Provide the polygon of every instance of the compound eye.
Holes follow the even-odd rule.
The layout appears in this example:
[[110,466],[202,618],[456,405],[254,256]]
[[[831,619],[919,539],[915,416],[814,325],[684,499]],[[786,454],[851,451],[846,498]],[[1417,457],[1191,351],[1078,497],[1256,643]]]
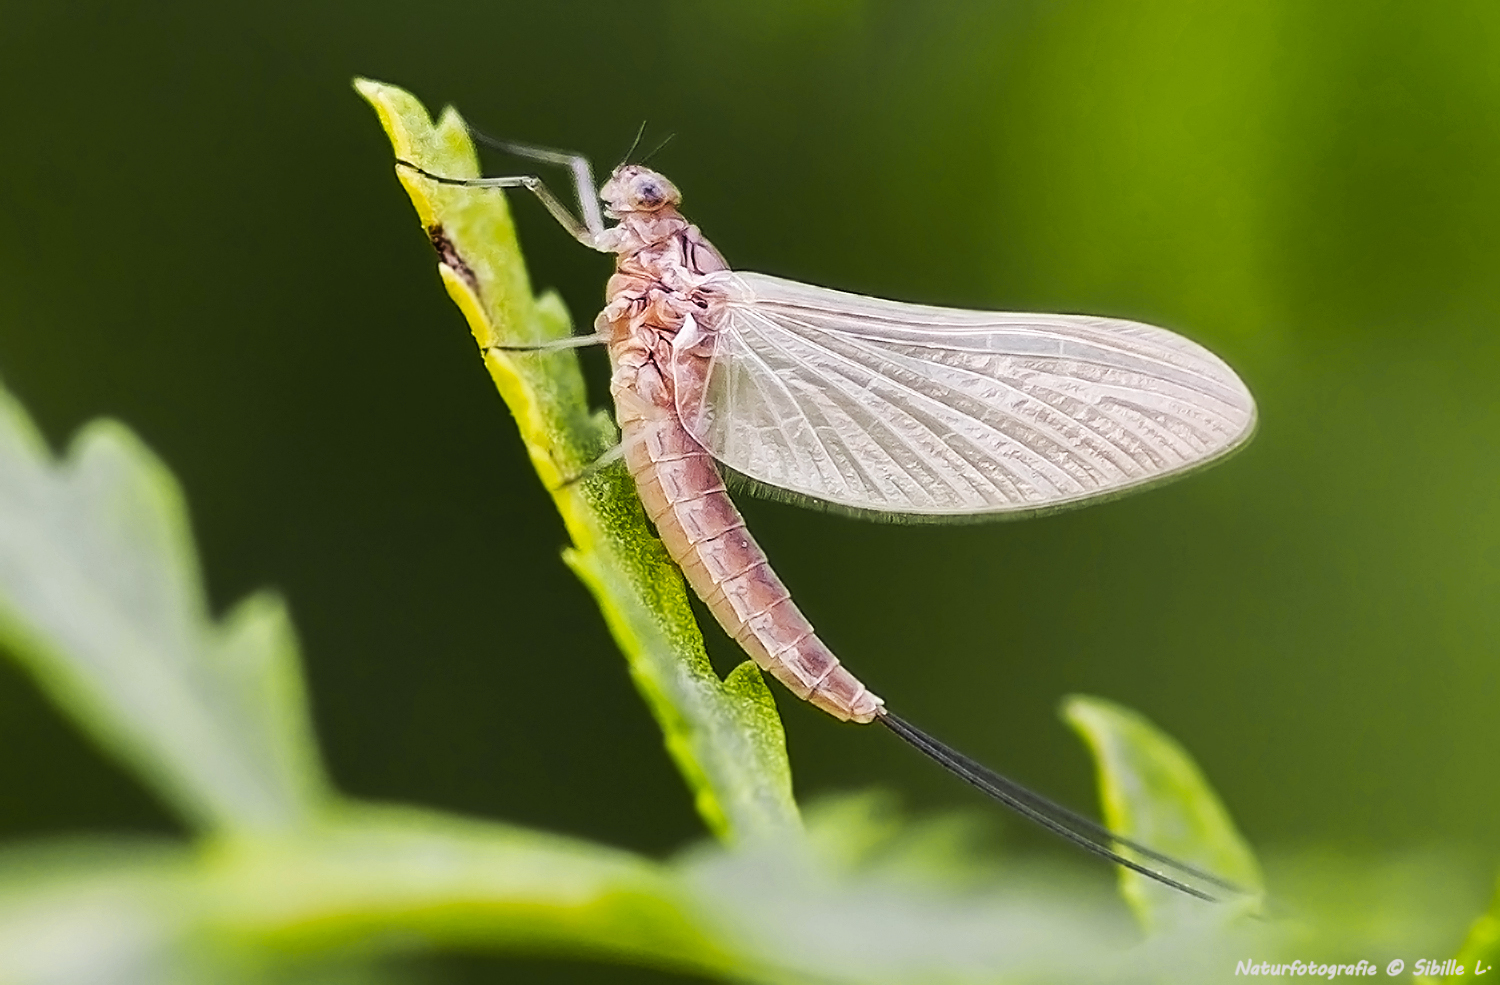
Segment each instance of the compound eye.
[[661,207],[665,200],[665,192],[658,181],[646,179],[637,183],[634,190],[634,196],[637,206],[644,209],[653,210]]

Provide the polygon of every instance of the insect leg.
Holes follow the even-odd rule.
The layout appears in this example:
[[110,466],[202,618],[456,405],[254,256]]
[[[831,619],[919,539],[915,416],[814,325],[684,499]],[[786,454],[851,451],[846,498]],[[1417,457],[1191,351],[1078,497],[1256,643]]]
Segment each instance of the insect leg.
[[578,336],[527,344],[503,345],[493,345],[485,347],[485,351],[515,352],[549,352],[607,343],[609,337],[597,333],[588,335]]
[[567,167],[573,176],[576,197],[584,224],[595,237],[603,233],[604,227],[597,191],[590,162],[582,154],[497,139],[470,127],[469,135],[477,142],[519,157]]
[[462,187],[485,188],[524,188],[536,195],[550,213],[573,237],[586,246],[606,253],[598,244],[595,231],[575,216],[558,200],[538,177],[529,175],[476,178],[453,178],[432,173],[410,162],[397,159],[397,164],[438,183]]
[[611,465],[624,459],[627,446],[625,442],[621,442],[602,454],[577,474],[564,480],[554,491],[562,490],[589,479]]

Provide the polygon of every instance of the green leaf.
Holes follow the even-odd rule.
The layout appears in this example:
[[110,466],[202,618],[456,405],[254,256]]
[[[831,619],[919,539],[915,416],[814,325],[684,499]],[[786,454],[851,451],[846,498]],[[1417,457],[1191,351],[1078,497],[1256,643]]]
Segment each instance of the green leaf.
[[[1150,980],[1152,969],[1139,960],[1133,928],[1106,896],[1082,900],[1056,872],[987,867],[967,852],[961,875],[955,879],[952,825],[905,825],[867,800],[847,800],[811,814],[809,838],[789,830],[733,849],[707,844],[668,864],[569,838],[410,808],[352,805],[333,811],[319,825],[277,837],[241,838],[194,851],[157,843],[67,844],[15,848],[0,854],[0,978],[2,985],[119,985],[357,980],[339,962],[444,948],[565,956],[652,966],[713,978],[769,983],[980,983],[1010,980],[1090,981],[1107,967],[1114,982]],[[1225,939],[1208,936],[1174,941],[1166,957],[1198,967]]]
[[351,972],[371,956],[421,952],[441,947],[568,955],[711,974],[733,967],[726,950],[702,931],[693,900],[661,864],[604,846],[492,823],[468,821],[416,809],[363,806],[336,810],[316,826],[284,835],[219,841],[199,851],[147,842],[69,843],[13,848],[0,855],[0,985],[70,985],[104,983],[163,985],[367,981]]
[[724,950],[701,931],[689,900],[664,865],[631,853],[571,838],[491,822],[473,821],[415,808],[350,804],[317,831],[279,841],[235,842],[203,855],[202,876],[216,900],[209,916],[213,935],[294,954],[341,946],[349,941],[390,939],[399,947],[461,946],[580,955],[706,972],[729,966]]
[[324,797],[324,783],[309,725],[292,630],[280,601],[262,594],[244,602],[219,624],[209,616],[180,491],[167,469],[123,426],[106,420],[86,426],[61,462],[55,461],[19,404],[0,389],[0,640],[57,704],[105,750],[124,761],[194,824],[226,831],[283,828],[305,821]]
[[1241,960],[1346,962],[1436,952],[1458,880],[1452,867],[1424,860],[1397,873],[1378,858],[1350,859],[1344,868],[1302,864],[1323,887],[1336,887],[1352,876],[1358,897],[1314,904],[1298,893],[1296,920],[1201,924],[1140,946],[1139,933],[1107,893],[1087,894],[1067,867],[984,858],[952,820],[905,823],[876,798],[846,798],[809,809],[806,837],[766,838],[731,849],[705,844],[666,864],[579,840],[417,809],[348,804],[325,815],[318,825],[280,835],[214,842],[198,850],[142,841],[15,846],[0,855],[0,985],[326,983],[371,980],[362,961],[454,947],[508,954],[550,954],[653,966],[716,979],[772,983],[987,983],[1003,981],[1218,982]]
[[[724,838],[744,838],[798,824],[783,730],[768,690],[754,665],[744,665],[722,682],[710,665],[678,571],[648,527],[632,484],[621,468],[605,468],[580,481],[573,481],[618,440],[609,416],[589,411],[577,356],[572,351],[504,352],[489,347],[563,337],[570,333],[568,315],[554,295],[534,299],[502,191],[441,185],[399,166],[395,168],[439,254],[439,268],[447,289],[466,317],[492,379],[514,415],[535,470],[555,501],[573,544],[563,558],[593,594],[627,661],[632,677],[662,729],[668,750],[694,793],[697,808],[712,830]],[[360,79],[355,87],[376,109],[399,158],[446,177],[470,177],[479,174],[474,150],[462,120],[449,108],[435,126],[420,103],[402,89]]]
[[132,982],[181,985],[208,980],[235,983],[231,976],[198,977],[206,970],[201,956],[190,956],[179,943],[200,901],[194,892],[189,852],[180,847],[149,841],[120,839],[111,843],[75,842],[8,848],[0,857],[0,981],[7,985],[108,985]]
[[[1264,890],[1259,864],[1228,813],[1187,752],[1138,713],[1099,698],[1073,695],[1063,703],[1062,716],[1087,743],[1095,759],[1106,826],[1123,836],[1234,883],[1256,896]],[[1120,890],[1146,928],[1157,932],[1200,919],[1207,912],[1200,902],[1124,868],[1120,870]],[[1252,898],[1231,909],[1235,913],[1254,902]]]
[[951,816],[923,822],[902,821],[881,799],[861,795],[816,803],[806,811],[808,837],[794,842],[758,845],[737,852],[705,851],[688,855],[679,868],[701,900],[700,916],[735,953],[752,956],[755,980],[837,983],[1094,982],[1211,981],[1224,969],[1223,955],[1245,947],[1251,953],[1274,954],[1275,939],[1263,926],[1209,927],[1163,939],[1153,951],[1141,948],[1139,931],[1108,892],[1093,892],[1066,866],[987,857],[975,844],[976,831]]

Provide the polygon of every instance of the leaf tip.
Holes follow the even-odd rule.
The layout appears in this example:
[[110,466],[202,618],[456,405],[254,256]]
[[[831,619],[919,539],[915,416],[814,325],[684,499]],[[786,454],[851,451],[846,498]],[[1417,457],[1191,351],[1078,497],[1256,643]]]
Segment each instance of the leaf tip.
[[[1245,888],[1252,896],[1263,892],[1263,880],[1257,860],[1224,805],[1193,758],[1175,739],[1163,732],[1139,712],[1103,698],[1077,694],[1065,696],[1060,707],[1061,717],[1084,741],[1095,761],[1102,810],[1106,825],[1118,833],[1210,871]],[[1126,873],[1121,886],[1129,902],[1148,925],[1160,925],[1168,906],[1153,893],[1148,895],[1140,877]]]

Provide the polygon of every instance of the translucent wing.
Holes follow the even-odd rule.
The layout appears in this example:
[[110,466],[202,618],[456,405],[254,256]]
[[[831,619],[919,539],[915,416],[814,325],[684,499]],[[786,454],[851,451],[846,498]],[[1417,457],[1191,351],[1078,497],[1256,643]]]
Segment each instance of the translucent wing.
[[674,363],[679,412],[687,429],[723,464],[755,481],[854,512],[938,518],[1045,510],[1106,496],[1169,477],[1220,457],[1248,438],[1254,428],[1255,402],[1235,373],[1205,348],[1166,330],[1128,321],[1087,316],[980,312],[898,303],[814,287],[759,274],[724,273],[730,301],[707,329],[715,334],[711,357],[694,356],[691,338],[682,339]]

